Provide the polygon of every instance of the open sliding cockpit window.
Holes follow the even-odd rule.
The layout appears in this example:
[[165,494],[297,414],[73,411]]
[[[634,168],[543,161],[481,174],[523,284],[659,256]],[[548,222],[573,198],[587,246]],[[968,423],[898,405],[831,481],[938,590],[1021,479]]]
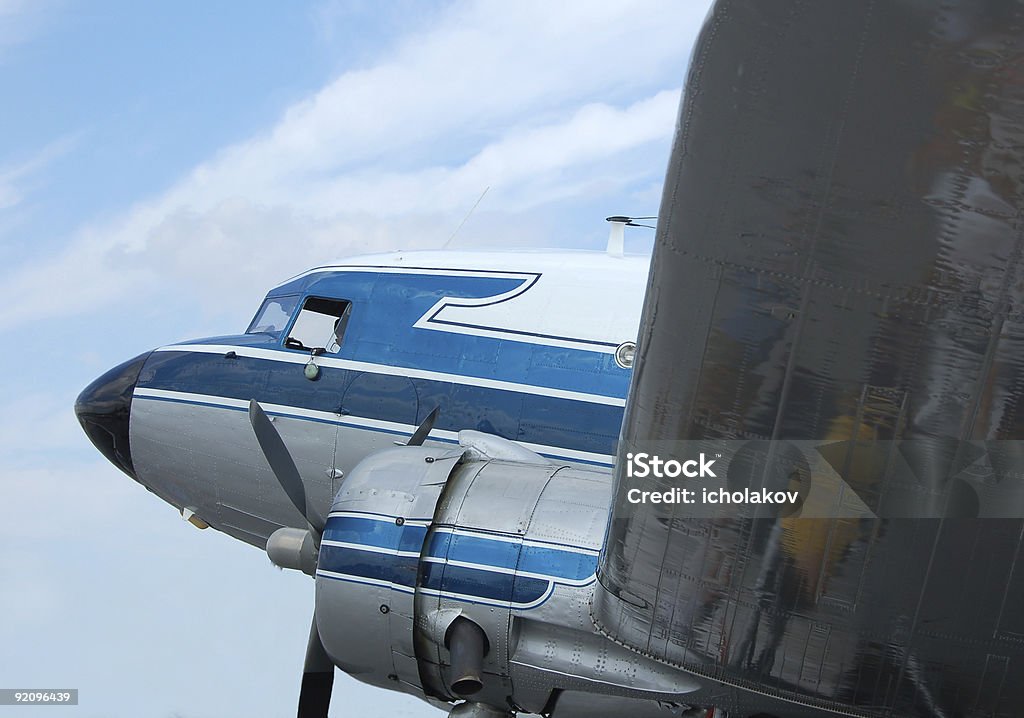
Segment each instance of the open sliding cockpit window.
[[285,341],[285,346],[293,349],[310,350],[321,349],[328,353],[335,353],[339,351],[341,342],[349,317],[351,303],[345,300],[316,297],[307,297]]

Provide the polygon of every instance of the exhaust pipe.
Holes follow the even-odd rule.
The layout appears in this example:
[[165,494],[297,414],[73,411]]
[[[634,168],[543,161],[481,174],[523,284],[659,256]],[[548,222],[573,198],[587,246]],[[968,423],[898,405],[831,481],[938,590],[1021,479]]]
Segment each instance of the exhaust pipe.
[[446,636],[446,645],[450,652],[451,660],[450,671],[452,691],[457,695],[466,696],[477,693],[482,687],[482,662],[487,650],[487,641],[483,630],[473,621],[460,616],[453,621]]

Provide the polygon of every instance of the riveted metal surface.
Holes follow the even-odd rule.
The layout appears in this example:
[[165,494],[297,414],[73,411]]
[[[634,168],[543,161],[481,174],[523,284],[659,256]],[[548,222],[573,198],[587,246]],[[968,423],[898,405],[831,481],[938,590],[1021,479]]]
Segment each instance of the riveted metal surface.
[[[596,582],[594,576],[598,550],[602,543],[612,485],[610,474],[565,467],[554,473],[537,501],[525,538],[525,545],[539,547],[559,546],[558,561],[564,563],[567,559],[581,568],[575,575],[580,579],[555,582],[550,599],[533,609],[513,609],[510,667],[517,703],[525,709],[537,711],[549,705],[557,691],[588,691],[608,696],[626,696],[647,701],[678,699],[680,695],[694,691],[699,686],[691,676],[613,643],[594,631],[590,609]],[[526,575],[539,569],[554,572],[555,566],[540,567],[530,564],[524,555],[519,568]]]
[[[490,461],[461,467],[453,473],[436,512],[426,543],[445,541],[456,547],[460,542],[466,546],[456,561],[454,550],[448,550],[446,562],[429,567],[439,574],[436,585],[446,590],[426,592],[421,587],[417,592],[417,612],[425,617],[440,611],[456,610],[482,628],[488,640],[488,651],[484,658],[485,686],[473,699],[502,706],[512,691],[508,675],[508,646],[510,595],[498,590],[490,598],[460,594],[459,586],[470,586],[473,581],[511,582],[510,573],[500,574],[498,569],[483,571],[468,567],[485,563],[484,557],[476,564],[474,542],[484,542],[481,552],[518,553],[520,545],[517,541],[526,533],[533,510],[545,485],[558,467],[547,465],[526,466],[510,462]],[[443,686],[449,685],[443,671],[449,662],[448,650],[421,631],[421,639],[417,644],[425,661],[441,667],[425,669],[442,678]],[[467,574],[465,580],[455,576],[457,571]]]
[[[1024,712],[1024,581],[1019,570],[1022,532],[1020,490],[1007,491],[1006,519],[937,514],[932,518],[705,519],[677,505],[630,505],[627,492],[664,486],[625,473],[625,456],[649,442],[760,439],[832,442],[889,441],[909,446],[920,488],[954,482],[1013,486],[1021,481],[1019,441],[1024,438],[1024,231],[1024,95],[1021,80],[1024,4],[1008,0],[970,3],[720,1],[709,18],[694,52],[665,185],[631,391],[618,454],[616,493],[593,614],[604,632],[639,651],[730,687],[704,700],[735,712],[787,715],[956,716],[1015,718]],[[965,472],[963,460],[980,444],[992,459]],[[879,491],[899,487],[897,471],[878,471]]]
[[333,504],[321,546],[316,589],[316,617],[326,651],[339,667],[360,680],[383,687],[419,693],[422,689],[413,643],[415,577],[426,528],[448,476],[461,456],[461,452],[444,452],[425,447],[398,447],[379,452],[362,461],[345,480]]
[[436,524],[447,523],[467,528],[478,528],[510,534],[525,535],[537,503],[550,478],[557,470],[556,466],[541,465],[536,470],[525,470],[522,464],[499,461],[490,461],[476,474],[456,514],[437,517]]
[[527,537],[533,540],[599,549],[604,534],[612,487],[610,475],[602,471],[591,471],[564,467],[552,475],[552,480],[547,482],[531,514]]
[[692,676],[613,644],[594,630],[589,610],[596,582],[594,577],[612,483],[608,473],[555,466],[491,461],[461,465],[451,474],[426,539],[425,563],[418,578],[416,605],[416,645],[426,692],[452,699],[446,668],[450,660],[444,644],[444,629],[459,615],[482,627],[490,645],[484,664],[483,689],[472,699],[492,705],[513,705],[526,712],[548,711],[560,691],[583,690],[650,701],[674,699],[698,688]]
[[[262,549],[271,533],[282,526],[305,527],[305,521],[286,498],[263,456],[245,412],[192,404],[136,399],[133,404],[131,431],[133,458],[144,482],[149,477],[160,477],[152,488],[163,498],[177,507],[192,506],[201,518],[215,528]],[[276,415],[272,421],[295,460],[311,503],[324,511],[330,504],[332,488],[328,472],[334,464],[334,449],[337,428],[333,425],[304,422]]]

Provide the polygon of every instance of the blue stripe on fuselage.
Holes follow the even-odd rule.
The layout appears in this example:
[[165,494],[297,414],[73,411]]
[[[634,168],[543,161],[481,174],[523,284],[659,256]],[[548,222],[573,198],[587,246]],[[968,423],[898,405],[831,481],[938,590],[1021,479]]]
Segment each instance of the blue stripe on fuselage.
[[[434,309],[439,302],[462,307],[462,313],[473,316],[472,306],[458,300],[474,300],[483,317],[486,307],[506,300],[477,304],[481,300],[507,294],[515,290],[532,291],[539,274],[496,272],[494,276],[431,273],[413,274],[337,270],[311,279],[301,285],[301,293],[348,300],[353,304],[338,358],[356,361],[462,375],[621,398],[626,397],[631,373],[617,365],[611,352],[616,342],[601,342],[547,333],[505,330],[488,325],[486,321],[458,323],[445,319],[443,309]],[[567,348],[555,344],[566,341],[591,348]],[[267,348],[282,348],[281,340],[268,339]],[[422,319],[434,329],[413,326]],[[276,290],[272,294],[296,292],[297,288]],[[502,339],[487,332],[505,334]],[[450,326],[464,331],[445,331]],[[622,342],[634,337],[620,337]]]
[[520,554],[520,558],[517,570],[524,573],[552,575],[572,581],[581,581],[592,577],[595,573],[597,562],[597,554],[575,552],[533,545],[524,545]]
[[[338,513],[327,518],[317,570],[329,578],[390,585],[397,590],[411,590],[419,587],[464,600],[531,608],[543,603],[558,583],[581,584],[593,579],[597,552],[554,543],[524,542],[522,537],[448,527],[435,528],[429,538],[422,565],[419,557],[428,528],[419,521],[412,523],[386,515]],[[334,545],[330,542],[342,542],[344,546]]]
[[510,570],[514,570],[517,564],[521,545],[517,542],[502,541],[476,536],[439,531],[432,534],[428,545],[427,556],[463,562],[481,564]]
[[372,517],[350,516],[331,516],[326,523],[323,535],[324,540],[342,542],[419,554],[427,531],[426,526],[406,523],[398,525],[390,517],[384,520]]
[[585,580],[594,574],[596,563],[596,554],[573,551],[557,545],[545,546],[493,539],[480,535],[471,535],[439,531],[431,535],[427,553],[431,557],[442,558],[448,561],[480,564],[525,573],[536,574],[573,581]]
[[479,569],[439,563],[425,563],[423,569],[421,585],[425,588],[448,594],[453,594],[487,600],[513,604],[531,605],[546,595],[552,584],[547,580]]
[[153,353],[139,375],[138,388],[160,389],[244,400],[255,399],[262,402],[375,419],[416,426],[435,406],[440,409],[435,428],[456,432],[463,429],[473,429],[520,441],[580,451],[611,455],[619,432],[623,408],[615,406],[450,382],[367,372],[324,366],[318,381],[312,382],[304,378],[301,364],[241,356],[232,359],[216,354],[164,351]]
[[418,565],[418,556],[403,556],[322,544],[320,548],[318,560],[318,570],[381,581],[408,588],[415,588]]

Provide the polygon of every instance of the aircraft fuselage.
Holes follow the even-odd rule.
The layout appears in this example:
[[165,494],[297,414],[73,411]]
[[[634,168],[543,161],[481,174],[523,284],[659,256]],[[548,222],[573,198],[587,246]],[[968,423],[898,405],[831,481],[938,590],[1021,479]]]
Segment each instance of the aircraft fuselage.
[[[248,402],[255,398],[270,415],[294,458],[311,502],[327,508],[346,474],[366,455],[405,440],[435,407],[440,411],[428,443],[457,443],[457,431],[471,429],[507,438],[556,461],[584,466],[610,467],[631,373],[616,360],[616,349],[635,340],[647,271],[647,259],[588,252],[468,253],[431,252],[379,255],[312,270],[273,288],[247,332],[160,347],[103,385],[118,387],[131,412],[119,447],[136,479],[177,508],[189,510],[197,520],[261,548],[276,528],[305,525],[272,475],[256,443],[247,415]],[[95,383],[79,397],[79,415],[91,415],[89,401],[98,394]]]

